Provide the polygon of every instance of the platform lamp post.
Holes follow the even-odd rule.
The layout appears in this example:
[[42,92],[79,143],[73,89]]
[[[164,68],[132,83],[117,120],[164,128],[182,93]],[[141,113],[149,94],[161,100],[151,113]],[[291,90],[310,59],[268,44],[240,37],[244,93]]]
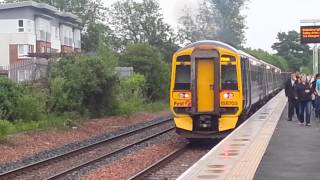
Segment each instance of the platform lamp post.
[[[314,43],[313,52],[313,74],[315,74],[319,73],[319,47],[317,43]],[[320,23],[320,19],[305,19],[300,21],[301,24],[311,24],[315,26]]]

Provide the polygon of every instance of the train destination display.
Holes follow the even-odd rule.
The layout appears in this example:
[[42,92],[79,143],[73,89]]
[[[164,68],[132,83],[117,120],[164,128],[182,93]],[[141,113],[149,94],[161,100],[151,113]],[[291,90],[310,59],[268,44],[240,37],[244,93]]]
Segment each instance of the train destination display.
[[320,43],[320,26],[301,26],[301,43]]

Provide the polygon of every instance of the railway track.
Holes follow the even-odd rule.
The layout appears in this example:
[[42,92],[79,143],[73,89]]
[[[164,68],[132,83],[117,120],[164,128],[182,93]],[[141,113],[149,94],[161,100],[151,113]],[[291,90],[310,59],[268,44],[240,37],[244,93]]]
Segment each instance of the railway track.
[[59,155],[34,163],[0,174],[0,179],[58,179],[63,177],[67,175],[80,169],[105,159],[110,158],[117,154],[118,154],[154,138],[174,130],[174,126],[170,117],[165,119],[148,126],[143,127],[127,132],[121,134],[98,142],[87,146],[82,147],[66,153]]
[[213,145],[202,147],[196,146],[196,147],[189,144],[186,144],[186,145],[178,149],[160,160],[141,171],[137,174],[129,178],[129,180],[143,180],[147,179],[150,180],[155,179],[153,180],[160,179],[167,179],[165,180],[175,179],[191,166],[203,156],[211,149]]

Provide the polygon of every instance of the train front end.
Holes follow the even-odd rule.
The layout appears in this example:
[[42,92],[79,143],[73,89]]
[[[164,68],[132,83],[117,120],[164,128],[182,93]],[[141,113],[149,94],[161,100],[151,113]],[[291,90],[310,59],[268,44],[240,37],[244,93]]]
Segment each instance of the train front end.
[[170,91],[170,108],[173,114],[177,133],[188,139],[208,139],[221,138],[225,136],[237,126],[240,114],[241,114],[243,105],[242,95],[241,68],[240,57],[236,49],[217,41],[200,41],[192,44],[186,47],[181,49],[174,54],[172,64],[171,84]]

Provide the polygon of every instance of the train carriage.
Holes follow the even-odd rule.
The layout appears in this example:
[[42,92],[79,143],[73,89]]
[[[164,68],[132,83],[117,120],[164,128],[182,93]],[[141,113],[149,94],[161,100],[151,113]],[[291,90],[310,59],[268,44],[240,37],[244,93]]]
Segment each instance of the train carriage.
[[[226,135],[240,124],[241,116],[246,116],[255,105],[264,101],[272,94],[278,91],[282,82],[281,71],[276,67],[259,60],[252,56],[221,42],[215,41],[200,41],[189,45],[177,51],[173,56],[170,93],[170,107],[173,114],[177,132],[183,136],[190,139],[199,138],[220,138]],[[279,78],[279,82],[275,82]]]

